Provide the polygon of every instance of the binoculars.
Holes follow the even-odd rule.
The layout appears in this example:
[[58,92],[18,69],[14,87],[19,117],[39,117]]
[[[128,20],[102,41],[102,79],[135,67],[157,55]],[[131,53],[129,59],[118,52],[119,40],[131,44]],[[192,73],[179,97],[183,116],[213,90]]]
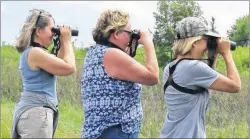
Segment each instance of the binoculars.
[[131,33],[130,40],[128,44],[129,50],[129,54],[131,57],[135,57],[137,48],[139,43],[138,42],[139,38],[140,40],[140,31],[138,30],[132,30]]
[[230,50],[234,51],[236,48],[237,43],[233,41],[230,41]]
[[[219,38],[217,37],[208,36],[207,48],[210,50],[216,50],[218,45],[217,46],[217,41],[215,41]],[[230,41],[230,50],[233,51],[236,49],[237,43],[233,41]]]
[[[58,27],[54,27],[53,29],[52,27],[52,32],[57,33],[55,34],[60,35],[60,28]],[[78,36],[79,31],[76,29],[72,29],[71,32],[71,36]]]
[[[53,26],[52,31],[54,34],[53,38],[54,46],[52,49],[52,54],[56,55],[56,57],[60,48],[60,41],[59,37],[61,33],[60,32],[60,28],[58,27],[54,27]],[[71,36],[78,36],[79,31],[76,29],[71,29]]]

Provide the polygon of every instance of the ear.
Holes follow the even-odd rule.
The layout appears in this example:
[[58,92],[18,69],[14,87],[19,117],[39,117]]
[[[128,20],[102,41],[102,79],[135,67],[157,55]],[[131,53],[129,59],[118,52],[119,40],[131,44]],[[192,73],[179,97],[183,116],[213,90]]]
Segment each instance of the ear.
[[198,40],[194,42],[193,41],[192,48],[193,48],[197,47],[199,44],[199,40]]
[[113,34],[112,34],[115,39],[119,39],[119,34],[120,32],[116,30]]
[[35,33],[36,31],[36,35],[39,36],[40,36],[42,29],[39,27],[37,27]]
[[192,48],[194,48],[198,45],[197,44],[195,41],[192,45]]

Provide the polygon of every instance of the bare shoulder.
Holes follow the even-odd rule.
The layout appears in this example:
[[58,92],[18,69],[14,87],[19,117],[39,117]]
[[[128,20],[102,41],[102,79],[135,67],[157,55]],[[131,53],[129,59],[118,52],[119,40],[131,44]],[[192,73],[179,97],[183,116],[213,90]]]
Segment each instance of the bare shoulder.
[[123,56],[127,57],[128,55],[124,52],[116,48],[108,48],[105,53],[105,55],[109,55],[108,56],[110,55],[120,57],[118,56]]
[[35,47],[31,48],[31,49],[29,53],[29,56],[33,58],[31,59],[43,59],[44,57],[48,58],[51,57],[55,57],[55,56],[49,53],[38,47]]

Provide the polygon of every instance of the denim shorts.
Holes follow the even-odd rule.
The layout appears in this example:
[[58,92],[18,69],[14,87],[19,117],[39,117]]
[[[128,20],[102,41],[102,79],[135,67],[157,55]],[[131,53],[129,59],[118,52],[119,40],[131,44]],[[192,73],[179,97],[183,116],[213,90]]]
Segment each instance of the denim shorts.
[[122,130],[122,129],[121,125],[116,125],[114,126],[108,127],[108,128],[104,130],[100,136],[99,135],[98,139],[106,139],[104,138],[111,139],[137,139],[139,135],[138,131],[137,133],[128,134],[130,133],[124,133]]

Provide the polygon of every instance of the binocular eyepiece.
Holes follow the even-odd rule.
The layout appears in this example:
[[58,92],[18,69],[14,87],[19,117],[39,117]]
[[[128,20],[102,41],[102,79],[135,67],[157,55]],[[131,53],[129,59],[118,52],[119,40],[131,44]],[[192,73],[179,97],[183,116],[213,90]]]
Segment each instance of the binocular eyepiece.
[[[53,29],[52,27],[52,32],[57,33],[55,34],[60,35],[60,28],[58,27],[54,27]],[[72,29],[71,32],[71,36],[78,36],[79,31],[76,29]]]

